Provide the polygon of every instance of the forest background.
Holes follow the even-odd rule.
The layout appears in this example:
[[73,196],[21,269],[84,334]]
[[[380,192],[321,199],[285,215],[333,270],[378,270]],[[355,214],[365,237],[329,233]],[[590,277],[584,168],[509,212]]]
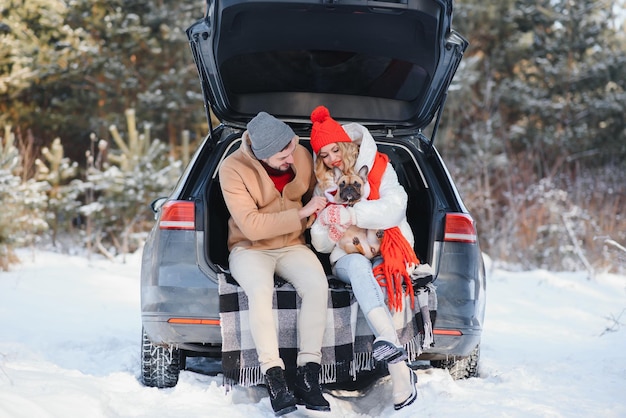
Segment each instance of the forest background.
[[[18,261],[13,249],[28,245],[52,247],[61,252],[94,251],[110,258],[139,249],[154,220],[149,205],[154,198],[168,194],[208,129],[199,82],[184,30],[205,14],[203,0],[0,0],[0,267],[1,271]],[[481,247],[493,260],[523,269],[539,268],[622,272],[626,271],[626,55],[626,37],[623,0],[457,0],[452,26],[471,42],[453,82],[435,142],[477,223]]]

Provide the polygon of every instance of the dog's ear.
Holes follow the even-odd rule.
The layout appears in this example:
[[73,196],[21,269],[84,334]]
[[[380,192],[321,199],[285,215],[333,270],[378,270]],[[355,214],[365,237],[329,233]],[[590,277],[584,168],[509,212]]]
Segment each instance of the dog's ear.
[[339,179],[343,176],[343,173],[340,168],[336,167],[334,167],[333,170],[334,175],[334,179],[335,183],[338,183]]
[[367,165],[363,165],[358,172],[359,177],[365,182],[367,182],[368,169]]

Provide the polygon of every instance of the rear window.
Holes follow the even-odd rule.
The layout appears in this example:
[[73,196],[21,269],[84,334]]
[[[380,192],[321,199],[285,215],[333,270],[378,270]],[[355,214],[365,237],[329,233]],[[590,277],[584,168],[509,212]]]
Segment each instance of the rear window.
[[202,57],[216,66],[219,79],[214,80],[229,119],[240,116],[242,121],[261,110],[285,118],[301,118],[321,103],[330,106],[336,118],[366,123],[413,127],[428,122],[417,119],[431,116],[423,112],[433,99],[430,91],[448,26],[441,0],[432,0],[379,2],[361,1],[337,2],[287,1],[255,1],[225,0],[216,3],[215,22],[200,38],[213,42],[203,46]]
[[231,57],[222,64],[221,72],[225,88],[232,95],[256,94],[273,92],[286,93],[296,92],[305,93],[325,93],[399,100],[411,102],[419,98],[428,82],[428,73],[423,67],[403,60],[382,56],[375,56],[352,52],[313,50],[285,50],[253,53]]

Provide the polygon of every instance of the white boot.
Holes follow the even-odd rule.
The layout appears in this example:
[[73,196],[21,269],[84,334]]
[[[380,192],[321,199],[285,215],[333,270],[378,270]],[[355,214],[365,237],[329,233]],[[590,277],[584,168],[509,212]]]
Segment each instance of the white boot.
[[388,368],[392,382],[392,397],[394,404],[394,409],[398,410],[413,403],[417,397],[417,390],[416,386],[417,382],[417,376],[413,370],[411,370],[405,362],[399,362],[401,363],[388,364]]
[[378,361],[386,361],[390,363],[397,363],[407,359],[407,353],[401,345],[398,339],[392,316],[386,307],[376,307],[369,312],[366,316],[369,324],[376,337],[373,347],[373,356]]

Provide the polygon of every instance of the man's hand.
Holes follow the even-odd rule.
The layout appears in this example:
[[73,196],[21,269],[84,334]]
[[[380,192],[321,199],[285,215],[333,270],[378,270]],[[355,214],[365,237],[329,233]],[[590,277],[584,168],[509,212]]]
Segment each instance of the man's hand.
[[325,207],[327,203],[327,199],[322,196],[313,196],[309,202],[302,208],[298,211],[300,219],[307,218],[315,213],[319,213]]

